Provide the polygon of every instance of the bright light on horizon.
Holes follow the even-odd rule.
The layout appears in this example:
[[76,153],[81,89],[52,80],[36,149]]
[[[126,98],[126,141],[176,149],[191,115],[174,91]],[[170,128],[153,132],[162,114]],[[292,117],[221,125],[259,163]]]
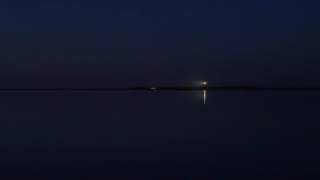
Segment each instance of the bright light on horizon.
[[203,81],[202,80],[201,85],[207,85],[209,83],[207,81]]

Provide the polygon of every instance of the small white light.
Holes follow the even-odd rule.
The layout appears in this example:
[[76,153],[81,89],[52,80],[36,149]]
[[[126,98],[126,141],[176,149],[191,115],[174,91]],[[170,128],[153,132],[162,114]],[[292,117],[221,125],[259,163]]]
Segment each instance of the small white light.
[[206,81],[201,82],[202,85],[207,85],[209,83]]
[[151,90],[156,90],[158,88],[155,87],[151,87]]

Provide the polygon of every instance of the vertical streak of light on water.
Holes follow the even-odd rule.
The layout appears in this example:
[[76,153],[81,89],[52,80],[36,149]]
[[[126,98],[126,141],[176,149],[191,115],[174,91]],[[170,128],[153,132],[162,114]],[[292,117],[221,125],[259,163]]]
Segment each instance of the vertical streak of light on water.
[[206,101],[207,93],[205,89],[203,92],[203,101],[205,105],[206,103]]

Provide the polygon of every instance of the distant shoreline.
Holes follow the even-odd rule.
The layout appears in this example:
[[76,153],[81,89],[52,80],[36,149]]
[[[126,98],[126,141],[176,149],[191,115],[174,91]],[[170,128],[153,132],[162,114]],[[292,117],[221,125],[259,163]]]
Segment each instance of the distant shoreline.
[[270,87],[248,86],[206,86],[202,87],[180,86],[158,86],[150,87],[142,86],[140,87],[118,88],[0,88],[0,91],[205,91],[259,91],[263,90],[276,91],[305,91],[309,90],[320,91],[320,86],[303,86],[281,87]]

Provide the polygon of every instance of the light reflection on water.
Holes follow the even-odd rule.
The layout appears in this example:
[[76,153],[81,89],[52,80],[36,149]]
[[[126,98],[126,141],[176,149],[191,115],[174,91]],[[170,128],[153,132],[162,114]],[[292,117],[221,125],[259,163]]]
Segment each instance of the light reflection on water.
[[205,89],[203,92],[203,98],[204,104],[206,104],[207,92]]

